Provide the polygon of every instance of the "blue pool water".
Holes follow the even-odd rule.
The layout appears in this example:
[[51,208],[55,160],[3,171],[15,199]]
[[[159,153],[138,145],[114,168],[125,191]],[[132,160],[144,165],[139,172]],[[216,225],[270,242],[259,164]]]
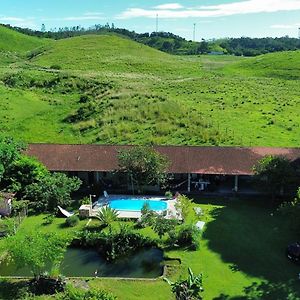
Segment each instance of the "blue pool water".
[[165,201],[156,200],[142,199],[116,199],[114,200],[110,200],[109,202],[109,206],[114,209],[118,210],[139,211],[143,208],[144,204],[146,203],[149,205],[150,209],[155,211],[166,210],[167,208],[167,202]]

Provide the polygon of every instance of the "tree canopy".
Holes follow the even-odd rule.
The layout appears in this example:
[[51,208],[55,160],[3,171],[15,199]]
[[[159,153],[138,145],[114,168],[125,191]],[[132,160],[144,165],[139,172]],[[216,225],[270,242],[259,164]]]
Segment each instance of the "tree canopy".
[[132,183],[137,185],[139,192],[144,185],[154,185],[158,184],[162,185],[166,183],[167,177],[166,173],[169,163],[167,158],[163,155],[159,153],[152,148],[146,147],[133,147],[133,148],[122,150],[118,153],[118,162],[120,171],[128,174],[132,181]]
[[295,171],[291,165],[291,161],[282,156],[266,156],[260,160],[254,168],[254,172],[256,177],[257,182],[258,182],[260,187],[271,194],[273,200],[275,196],[283,193],[285,188],[294,182],[296,176]]
[[25,149],[25,144],[18,142],[11,138],[6,138],[8,137],[2,138],[0,136],[0,184],[4,180],[12,165],[20,156],[21,155],[21,151]]
[[34,207],[36,211],[44,212],[45,211],[53,212],[53,211],[57,210],[57,206],[63,206],[65,207],[70,205],[71,197],[71,193],[79,189],[81,183],[80,179],[67,177],[65,174],[59,173],[49,173],[45,176],[41,177],[38,181],[31,184],[26,187],[26,198],[32,202]]
[[34,276],[38,278],[44,271],[51,271],[46,269],[47,265],[51,264],[52,268],[56,268],[62,259],[68,243],[65,237],[62,238],[55,234],[51,233],[47,233],[45,234],[38,231],[34,231],[24,234],[18,234],[15,236],[7,238],[6,249],[9,256],[14,262],[18,268],[27,267],[30,269]]

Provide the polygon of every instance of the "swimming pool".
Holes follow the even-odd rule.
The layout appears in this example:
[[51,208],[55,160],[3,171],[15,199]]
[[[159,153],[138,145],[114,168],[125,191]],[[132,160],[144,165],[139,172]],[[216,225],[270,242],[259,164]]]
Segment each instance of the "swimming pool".
[[158,200],[142,199],[138,199],[132,198],[134,199],[119,199],[109,200],[109,206],[114,209],[118,210],[139,211],[142,209],[145,204],[148,204],[150,209],[156,211],[166,210],[167,208],[167,203],[166,201]]

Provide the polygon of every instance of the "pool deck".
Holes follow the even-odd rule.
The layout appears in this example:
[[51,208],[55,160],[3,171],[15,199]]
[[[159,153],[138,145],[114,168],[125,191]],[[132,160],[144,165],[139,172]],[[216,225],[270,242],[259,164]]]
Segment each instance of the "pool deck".
[[[161,214],[166,213],[165,218],[168,219],[173,219],[182,220],[182,216],[181,215],[178,211],[175,206],[176,202],[176,198],[171,200],[164,200],[168,203],[168,207],[165,213],[165,211],[157,211],[157,213]],[[117,210],[118,214],[118,218],[139,219],[141,218],[141,211],[120,210]],[[91,217],[95,217],[100,207],[98,207],[92,209],[90,215]],[[107,205],[107,199],[99,198],[101,199],[97,200],[103,202],[103,206]],[[161,199],[157,197],[156,197],[156,199]],[[113,200],[113,196],[112,198],[108,197]]]

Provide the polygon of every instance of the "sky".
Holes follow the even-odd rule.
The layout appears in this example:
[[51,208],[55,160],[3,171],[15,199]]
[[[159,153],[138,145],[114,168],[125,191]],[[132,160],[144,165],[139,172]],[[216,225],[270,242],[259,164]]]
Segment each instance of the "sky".
[[152,32],[156,30],[156,16],[158,16],[158,30],[171,32],[192,40],[194,23],[196,30],[196,40],[226,37],[238,37],[245,36],[250,37],[283,36],[298,37],[298,29],[300,25],[300,0],[187,0],[183,1],[151,0],[66,0],[53,0],[49,1],[33,0],[0,0],[0,23],[35,29],[41,29],[41,25],[45,24],[47,30],[60,27],[80,25],[86,27],[96,24],[114,23],[116,27],[125,28],[139,32]]

